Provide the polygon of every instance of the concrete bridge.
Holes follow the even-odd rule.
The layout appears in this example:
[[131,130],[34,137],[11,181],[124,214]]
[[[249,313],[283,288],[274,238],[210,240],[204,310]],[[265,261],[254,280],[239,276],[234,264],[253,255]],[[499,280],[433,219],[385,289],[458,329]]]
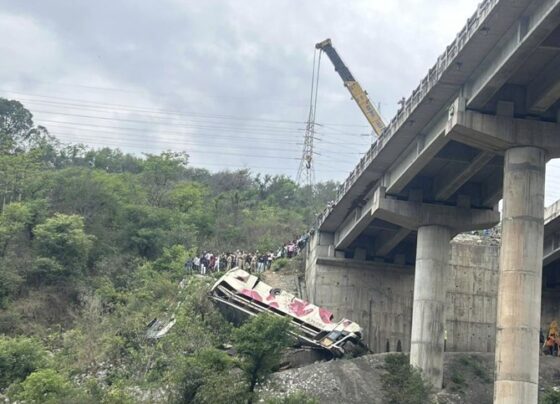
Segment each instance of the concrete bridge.
[[560,0],[485,0],[406,101],[379,139],[359,162],[341,188],[334,205],[319,217],[313,248],[308,254],[308,271],[312,279],[314,263],[327,259],[339,259],[342,265],[352,265],[359,261],[415,268],[410,337],[411,364],[418,365],[436,387],[441,387],[447,282],[452,237],[460,232],[493,227],[501,218],[496,204],[503,198],[500,268],[497,305],[495,402],[536,403],[538,383],[538,343],[540,323],[544,209],[544,181],[546,161],[560,156]]

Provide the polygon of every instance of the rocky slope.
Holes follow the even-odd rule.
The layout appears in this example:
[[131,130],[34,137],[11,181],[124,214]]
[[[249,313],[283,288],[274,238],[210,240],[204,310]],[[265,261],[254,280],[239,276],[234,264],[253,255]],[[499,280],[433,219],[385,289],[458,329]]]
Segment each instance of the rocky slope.
[[[385,372],[383,365],[386,354],[375,354],[348,360],[336,360],[328,362],[317,363],[296,369],[292,369],[276,373],[262,389],[274,396],[284,396],[292,392],[301,391],[317,398],[320,403],[358,403],[381,404],[386,402],[380,376]],[[494,355],[489,353],[445,353],[444,388],[435,398],[439,404],[466,404],[475,403],[479,404],[492,403]],[[540,391],[543,392],[547,389],[560,386],[560,357],[541,357],[540,366]]]

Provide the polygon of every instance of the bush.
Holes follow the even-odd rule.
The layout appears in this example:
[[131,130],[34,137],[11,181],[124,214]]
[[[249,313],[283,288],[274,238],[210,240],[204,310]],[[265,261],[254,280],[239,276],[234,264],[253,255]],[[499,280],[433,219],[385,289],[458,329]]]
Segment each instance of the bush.
[[186,261],[188,257],[188,253],[186,249],[181,245],[175,245],[169,248],[164,247],[163,252],[159,258],[154,262],[153,266],[156,271],[163,272],[169,272],[174,274],[179,277],[180,280],[183,275],[185,271],[184,266]]
[[43,369],[32,373],[21,383],[19,392],[15,394],[15,399],[24,401],[30,403],[42,403],[51,404],[60,403],[83,402],[83,398],[78,390],[74,388],[68,379],[52,369]]
[[4,268],[0,272],[0,308],[6,308],[10,299],[18,290],[23,282],[23,278],[14,270],[10,268],[8,260],[0,259],[0,268]]
[[278,271],[283,269],[288,265],[289,261],[287,258],[279,258],[275,260],[274,260],[272,264],[272,270],[274,271]]
[[560,393],[559,391],[551,390],[547,390],[544,395],[540,401],[541,404],[560,404]]
[[121,388],[117,386],[113,386],[104,393],[101,402],[103,404],[133,404],[136,402],[131,395]]
[[262,383],[268,376],[273,371],[279,366],[282,351],[293,343],[293,339],[289,333],[290,329],[290,319],[261,314],[252,318],[238,329],[234,330],[233,335],[234,346],[243,359],[243,366],[249,385],[249,392],[253,393],[255,388],[258,383]]
[[422,377],[420,371],[409,364],[408,356],[401,354],[392,354],[385,357],[384,369],[388,372],[382,376],[383,387],[385,394],[386,402],[390,404],[424,404],[430,402],[431,387]]
[[211,348],[203,349],[193,356],[186,358],[183,364],[179,379],[179,396],[177,401],[180,403],[208,404],[225,404],[246,403],[247,385],[237,377],[233,371],[233,359],[224,352]]
[[302,392],[298,392],[292,393],[284,397],[280,398],[273,398],[265,400],[265,404],[318,404],[319,401],[312,397]]
[[39,341],[32,338],[20,337],[12,338],[4,337],[0,337],[0,389],[7,388],[10,384],[24,380],[30,374],[36,370],[46,365],[47,359],[46,352]]
[[493,378],[491,374],[487,371],[479,360],[475,357],[467,355],[464,355],[459,358],[459,363],[464,366],[466,370],[469,370],[484,383],[489,384],[493,382]]
[[94,244],[95,237],[85,233],[85,226],[83,217],[75,215],[68,215],[57,213],[53,217],[49,218],[42,224],[37,225],[33,230],[35,237],[34,241],[39,256],[49,258],[54,262],[58,263],[63,270],[59,275],[63,278],[67,275],[80,275],[86,264],[90,252]]

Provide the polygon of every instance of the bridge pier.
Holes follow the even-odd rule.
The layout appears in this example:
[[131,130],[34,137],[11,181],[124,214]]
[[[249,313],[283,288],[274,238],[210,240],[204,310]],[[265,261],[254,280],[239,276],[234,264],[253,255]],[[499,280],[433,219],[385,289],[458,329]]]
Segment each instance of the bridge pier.
[[438,225],[427,225],[418,228],[416,260],[414,283],[413,308],[410,359],[411,364],[422,369],[424,377],[428,380],[437,388],[441,388],[443,376],[444,332],[445,320],[445,308],[450,250],[451,229],[447,227]]
[[492,209],[475,209],[465,205],[469,205],[463,200],[463,206],[452,206],[394,199],[385,195],[384,189],[380,188],[376,193],[372,215],[386,221],[417,232],[416,259],[415,267],[410,359],[411,364],[421,369],[424,377],[437,389],[441,389],[443,377],[443,366],[445,307],[451,250],[450,239],[455,235],[463,231],[490,228],[499,222],[499,213]]
[[494,403],[534,403],[538,402],[539,338],[541,303],[544,203],[545,151],[536,147],[517,147],[506,150],[504,167],[503,196],[502,241],[500,255],[500,277],[498,291],[497,331],[496,340],[496,375],[494,391]]
[[494,403],[505,404],[534,404],[538,400],[539,342],[544,221],[544,189],[545,167],[547,159],[560,156],[560,126],[558,122],[548,122],[517,118],[513,117],[514,105],[507,102],[498,102],[498,108],[509,113],[493,116],[465,110],[452,117],[454,134],[467,143],[477,142],[486,149],[504,152],[502,232],[498,294],[495,366]]

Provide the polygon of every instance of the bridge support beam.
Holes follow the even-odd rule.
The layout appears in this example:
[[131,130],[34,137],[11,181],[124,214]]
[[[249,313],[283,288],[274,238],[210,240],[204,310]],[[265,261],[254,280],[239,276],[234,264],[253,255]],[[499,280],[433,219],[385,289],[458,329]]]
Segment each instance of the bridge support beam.
[[545,151],[531,146],[506,149],[504,170],[502,242],[500,254],[500,273],[498,293],[497,329],[496,344],[496,365],[494,395],[494,403],[523,404],[538,403],[539,343],[541,300],[544,206]]
[[451,116],[452,138],[479,147],[485,150],[504,153],[503,205],[502,236],[500,256],[500,274],[498,292],[494,403],[528,403],[537,403],[538,397],[539,347],[544,219],[544,189],[545,167],[547,159],[560,156],[560,123],[530,120],[513,117],[513,104],[507,116],[493,116],[455,108],[457,112]]
[[421,369],[426,380],[431,382],[438,389],[442,387],[443,369],[445,307],[450,249],[451,229],[440,225],[427,225],[418,228],[416,260],[414,283],[413,312],[411,336],[410,363]]
[[425,379],[438,389],[442,388],[445,313],[444,307],[447,291],[447,280],[450,255],[450,239],[457,233],[470,230],[490,228],[499,222],[499,211],[488,209],[477,209],[399,200],[385,196],[384,189],[379,188],[376,192],[372,215],[383,220],[400,226],[405,229],[418,231],[415,268],[411,340],[410,363],[420,368]]

